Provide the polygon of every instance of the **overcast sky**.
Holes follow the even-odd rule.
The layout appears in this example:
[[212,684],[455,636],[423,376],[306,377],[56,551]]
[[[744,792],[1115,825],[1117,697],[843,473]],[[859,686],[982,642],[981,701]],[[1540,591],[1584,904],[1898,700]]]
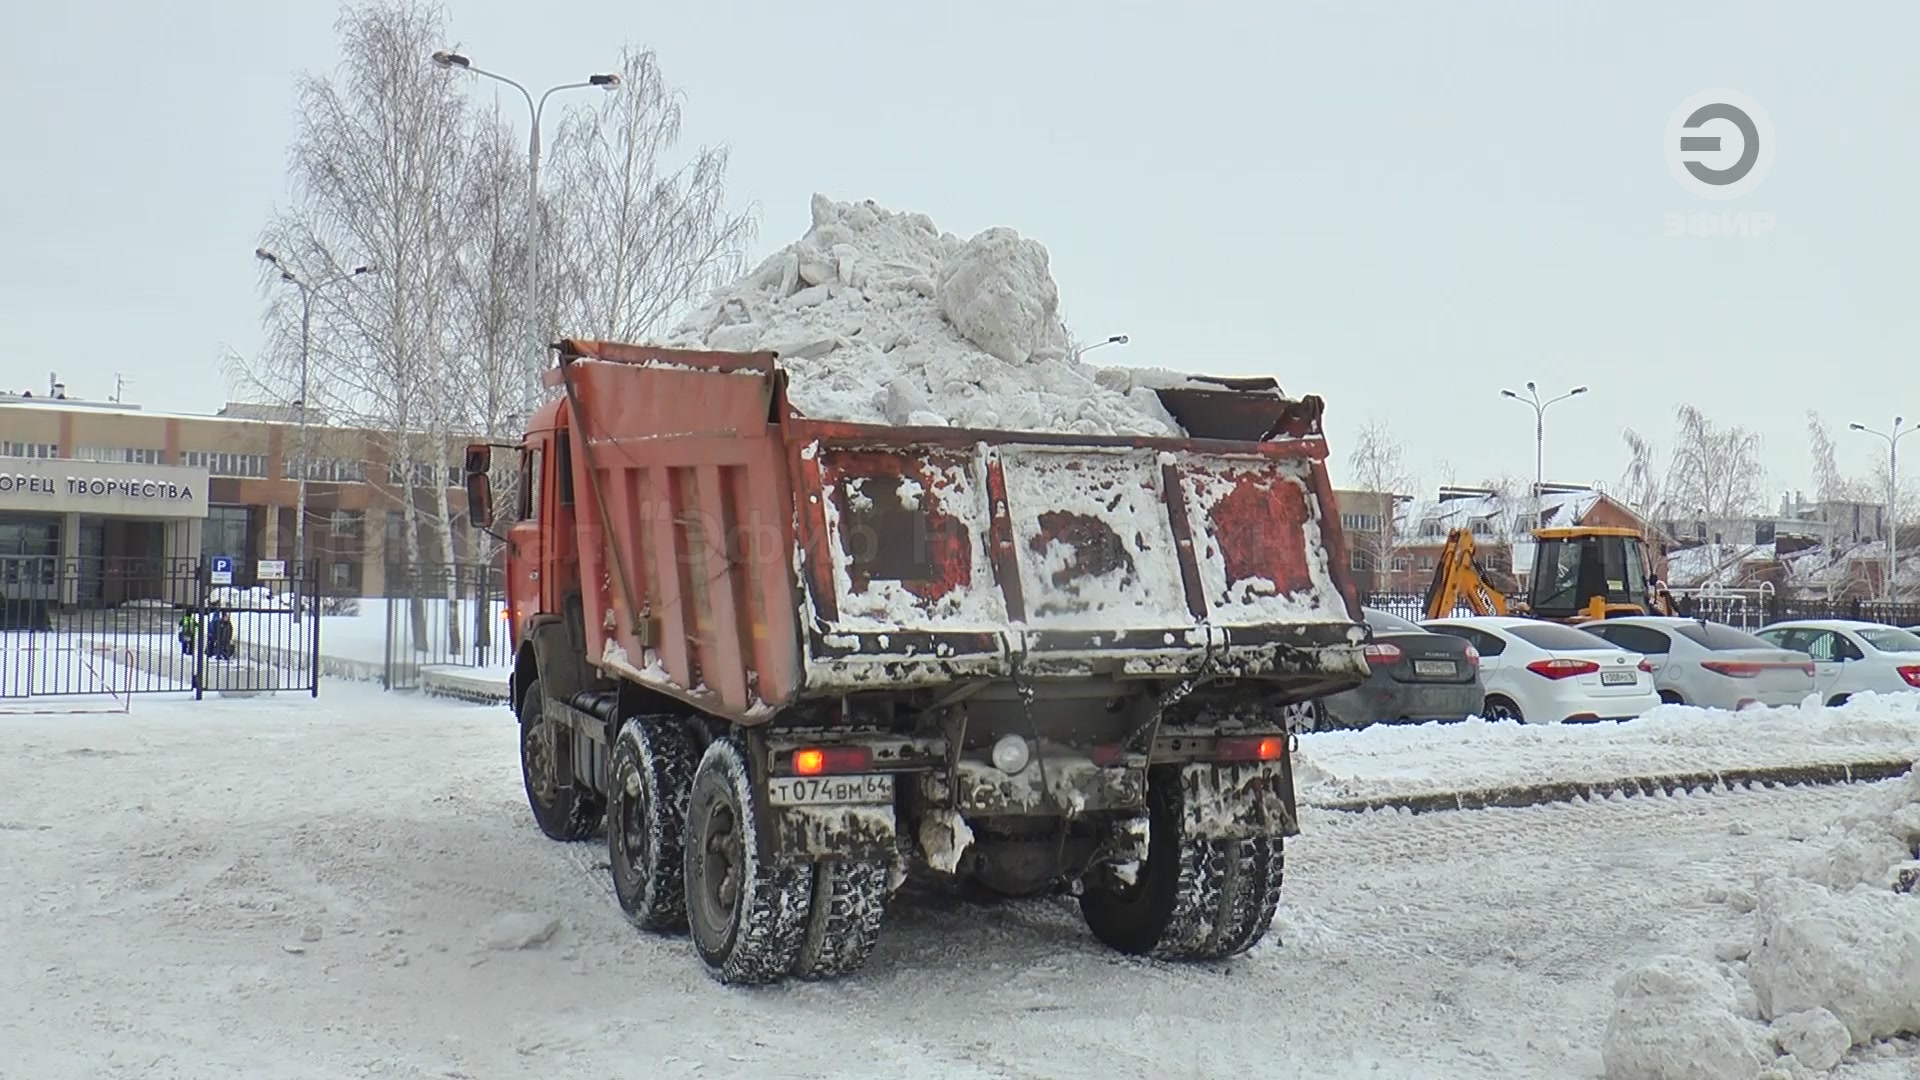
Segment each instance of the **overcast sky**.
[[[1630,424],[1669,440],[1677,401],[1764,434],[1771,491],[1809,486],[1804,412],[1816,408],[1835,426],[1846,470],[1864,475],[1885,444],[1843,430],[1850,419],[1884,427],[1896,411],[1920,419],[1919,245],[1920,4],[1882,3],[1374,3],[880,2],[645,4],[575,0],[542,13],[521,1],[453,0],[453,42],[480,63],[541,87],[608,67],[623,40],[652,45],[687,99],[689,139],[731,144],[733,194],[762,208],[762,253],[803,233],[813,191],[927,213],[957,235],[1006,224],[1049,246],[1067,317],[1080,336],[1132,335],[1100,357],[1137,364],[1276,376],[1289,392],[1324,397],[1337,456],[1367,418],[1391,421],[1430,487],[1449,462],[1458,481],[1532,473],[1533,413],[1497,392],[1535,378],[1545,392],[1592,387],[1548,412],[1547,479],[1616,483],[1625,463],[1619,430]],[[259,344],[256,231],[284,194],[295,72],[334,67],[333,3],[71,1],[13,5],[0,41],[0,82],[12,127],[0,176],[0,386],[41,390],[56,368],[73,394],[104,399],[126,373],[129,399],[157,409],[212,410],[226,397],[218,355]],[[1668,125],[1683,101],[1716,87],[1741,91],[1770,118],[1777,154],[1760,185],[1734,201],[1702,199],[1669,168]],[[1743,238],[1666,236],[1668,213],[1772,214],[1772,231]]]

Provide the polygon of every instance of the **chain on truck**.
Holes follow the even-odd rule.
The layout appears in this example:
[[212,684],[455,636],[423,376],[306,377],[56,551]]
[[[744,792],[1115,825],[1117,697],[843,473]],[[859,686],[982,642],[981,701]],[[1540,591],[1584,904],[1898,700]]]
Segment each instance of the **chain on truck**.
[[1328,477],[1319,398],[1287,399],[1273,380],[1193,379],[1156,391],[1186,438],[1116,437],[855,424],[805,417],[792,406],[778,357],[569,340],[544,378],[558,394],[534,415],[511,463],[513,504],[493,513],[491,445],[472,445],[465,456],[470,513],[507,543],[507,599],[517,652],[511,681],[528,803],[541,830],[558,841],[606,835],[615,894],[630,920],[648,932],[685,932],[712,975],[734,985],[846,975],[872,952],[888,900],[909,879],[1012,897],[1071,892],[1096,938],[1125,952],[1171,959],[1218,959],[1247,951],[1268,931],[1281,887],[1284,839],[1298,833],[1287,716],[1302,703],[1361,683],[1364,638]]

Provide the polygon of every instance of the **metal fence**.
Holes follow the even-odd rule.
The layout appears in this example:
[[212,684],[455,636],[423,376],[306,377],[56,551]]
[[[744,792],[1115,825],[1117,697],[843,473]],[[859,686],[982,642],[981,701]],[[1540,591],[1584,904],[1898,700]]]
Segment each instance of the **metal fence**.
[[390,690],[419,689],[423,669],[454,668],[505,674],[512,666],[513,644],[505,620],[504,574],[498,565],[463,563],[389,567],[386,572],[384,685]]
[[[1920,626],[1920,603],[1792,597],[1757,590],[1743,593],[1721,592],[1684,593],[1676,596],[1676,606],[1683,615],[1751,630],[1782,621],[1802,619],[1851,619],[1905,627]],[[1378,592],[1361,594],[1362,604],[1416,622],[1426,618],[1424,595],[1410,593]],[[1462,608],[1453,614],[1467,614]]]
[[281,690],[318,691],[318,610],[311,602],[295,603],[293,593],[314,594],[313,567],[296,579],[240,589],[216,581],[208,560],[186,559],[0,557],[0,699],[90,696],[126,697],[146,692],[245,693]]

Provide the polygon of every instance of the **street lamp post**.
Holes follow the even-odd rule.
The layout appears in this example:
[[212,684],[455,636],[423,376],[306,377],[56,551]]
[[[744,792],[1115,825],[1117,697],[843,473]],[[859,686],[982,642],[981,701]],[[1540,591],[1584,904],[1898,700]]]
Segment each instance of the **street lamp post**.
[[1903,429],[1904,417],[1894,416],[1891,432],[1883,432],[1858,423],[1849,424],[1851,429],[1880,437],[1887,442],[1889,449],[1888,467],[1889,471],[1886,514],[1887,518],[1888,548],[1885,596],[1890,603],[1895,597],[1895,580],[1897,572],[1898,528],[1897,508],[1898,500],[1897,447],[1900,440],[1920,427]]
[[275,267],[281,279],[298,289],[301,301],[301,320],[299,372],[298,427],[296,470],[297,489],[294,546],[295,551],[294,592],[296,599],[300,596],[302,579],[307,563],[306,536],[304,525],[309,479],[308,445],[310,332],[313,301],[316,294],[326,287],[374,272],[374,268],[366,265],[356,266],[352,270],[310,282],[285,266],[275,254],[263,248],[255,251],[256,258]]
[[1080,355],[1108,345],[1125,345],[1130,341],[1127,334],[1116,334],[1080,350]]
[[1525,385],[1527,397],[1506,389],[1501,390],[1501,395],[1530,405],[1536,413],[1536,480],[1533,490],[1534,528],[1538,528],[1544,478],[1544,413],[1549,406],[1587,392],[1587,386],[1579,386],[1555,398],[1542,400],[1533,381],[1528,381]]
[[594,74],[584,81],[561,84],[549,88],[536,99],[527,87],[503,75],[474,66],[469,58],[459,53],[442,50],[430,55],[433,62],[446,69],[459,69],[503,83],[519,91],[528,105],[530,117],[528,168],[524,315],[527,355],[531,378],[528,385],[536,385],[544,362],[538,315],[538,276],[542,231],[539,198],[541,148],[541,117],[549,97],[562,90],[598,87],[610,92],[618,87],[621,78],[616,74]]

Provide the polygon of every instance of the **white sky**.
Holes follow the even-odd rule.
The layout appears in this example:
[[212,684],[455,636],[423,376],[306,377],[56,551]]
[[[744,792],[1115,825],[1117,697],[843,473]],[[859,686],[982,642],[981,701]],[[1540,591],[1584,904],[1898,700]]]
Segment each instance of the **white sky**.
[[[1449,461],[1459,482],[1532,471],[1532,412],[1496,394],[1532,377],[1551,393],[1585,382],[1593,391],[1548,413],[1547,479],[1617,482],[1623,425],[1670,437],[1672,404],[1689,400],[1765,435],[1771,490],[1809,486],[1803,413],[1817,408],[1835,428],[1845,470],[1864,475],[1885,445],[1843,428],[1920,414],[1915,252],[1919,248],[1920,6],[1910,3],[1383,3],[895,2],[641,4],[578,0],[548,10],[504,0],[452,0],[453,43],[480,63],[540,87],[606,68],[623,40],[652,45],[687,101],[689,139],[730,143],[734,197],[762,208],[762,253],[803,233],[812,191],[923,212],[958,235],[1007,224],[1049,246],[1067,317],[1082,337],[1129,333],[1133,343],[1098,354],[1108,361],[1276,376],[1290,392],[1324,396],[1337,457],[1365,418],[1390,420],[1430,487]],[[132,378],[127,398],[153,408],[211,410],[226,397],[217,359],[226,344],[249,352],[260,340],[253,251],[258,228],[283,196],[294,72],[334,66],[333,3],[74,1],[13,6],[0,39],[0,92],[13,126],[0,176],[0,386],[41,390],[55,368],[75,395],[106,398],[118,371]],[[1668,117],[1691,94],[1720,86],[1745,92],[1770,113],[1779,153],[1763,185],[1735,203],[1708,203],[1677,184],[1662,152]],[[1775,231],[1747,240],[1665,237],[1665,213],[1771,212]]]

